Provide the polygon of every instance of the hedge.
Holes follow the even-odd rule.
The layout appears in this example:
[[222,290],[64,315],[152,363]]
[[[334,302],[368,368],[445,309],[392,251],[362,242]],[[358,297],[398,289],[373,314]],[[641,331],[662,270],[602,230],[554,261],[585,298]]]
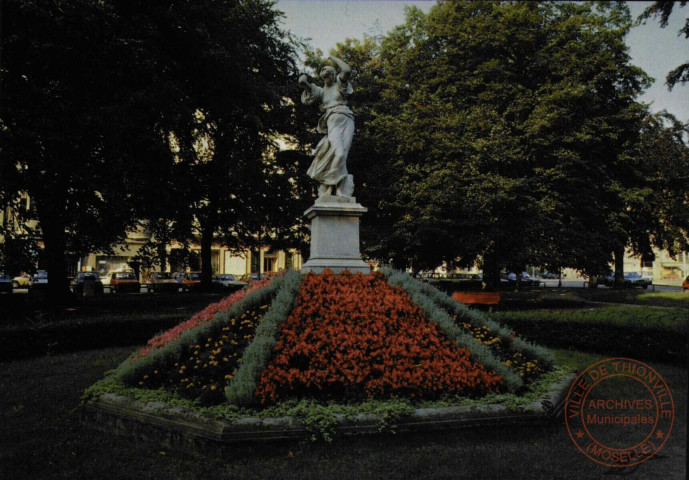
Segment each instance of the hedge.
[[[507,312],[498,313],[493,316],[496,320],[508,326],[520,336],[553,348],[569,348],[611,355],[625,356],[641,360],[653,360],[683,363],[687,361],[689,348],[689,315],[681,309],[663,310],[636,308],[637,318],[631,317],[628,309],[614,307],[603,310],[566,310]],[[670,318],[674,311],[677,316],[675,322]]]
[[41,355],[63,353],[81,350],[104,348],[119,346],[141,345],[158,333],[173,327],[189,317],[188,313],[160,315],[152,314],[137,317],[94,318],[87,320],[71,321],[34,327],[8,328],[0,330],[0,361],[4,361]]

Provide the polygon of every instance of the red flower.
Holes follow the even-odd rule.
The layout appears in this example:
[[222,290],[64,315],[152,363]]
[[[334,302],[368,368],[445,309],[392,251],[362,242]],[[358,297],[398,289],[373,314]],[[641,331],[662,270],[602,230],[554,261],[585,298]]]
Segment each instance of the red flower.
[[256,393],[259,401],[266,403],[297,395],[326,399],[349,396],[386,397],[397,395],[412,395],[416,397],[435,397],[446,393],[480,394],[502,387],[502,378],[471,360],[467,350],[458,348],[441,332],[436,324],[429,321],[401,289],[388,285],[381,274],[368,275],[345,273],[336,276],[328,270],[320,275],[308,274],[302,283],[295,307],[289,317],[281,326],[281,336],[273,350],[271,361],[260,377]]

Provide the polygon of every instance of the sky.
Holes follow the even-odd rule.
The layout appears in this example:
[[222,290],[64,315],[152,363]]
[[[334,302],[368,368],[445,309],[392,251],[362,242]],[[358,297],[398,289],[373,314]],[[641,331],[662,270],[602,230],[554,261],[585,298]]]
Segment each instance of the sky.
[[[285,13],[284,26],[298,37],[311,39],[311,45],[326,53],[338,43],[347,38],[362,38],[366,35],[381,35],[404,22],[404,5],[414,5],[426,12],[434,5],[435,1],[368,0],[278,0],[277,8]],[[655,19],[648,20],[646,24],[634,27],[627,38],[633,64],[640,67],[656,81],[639,100],[650,104],[653,112],[665,109],[684,122],[689,122],[689,84],[675,86],[671,93],[664,82],[668,72],[689,59],[689,40],[677,35],[689,13],[689,6],[682,8],[678,5],[673,12],[667,27],[663,29]],[[650,2],[628,2],[633,18],[638,16]]]

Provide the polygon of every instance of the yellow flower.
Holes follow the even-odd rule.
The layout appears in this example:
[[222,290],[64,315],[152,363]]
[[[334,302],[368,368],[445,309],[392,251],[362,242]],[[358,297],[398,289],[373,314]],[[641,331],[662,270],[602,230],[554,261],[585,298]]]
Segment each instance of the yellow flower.
[[217,389],[218,388],[214,385],[212,385],[211,387],[211,391],[212,389],[213,391]]

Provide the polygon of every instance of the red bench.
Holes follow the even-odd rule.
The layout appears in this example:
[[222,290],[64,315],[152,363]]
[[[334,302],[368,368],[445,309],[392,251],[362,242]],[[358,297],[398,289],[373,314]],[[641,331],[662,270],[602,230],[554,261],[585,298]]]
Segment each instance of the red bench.
[[501,299],[500,293],[496,292],[454,292],[452,296],[453,299],[461,303],[469,305],[488,305],[492,311],[493,306],[498,305]]

